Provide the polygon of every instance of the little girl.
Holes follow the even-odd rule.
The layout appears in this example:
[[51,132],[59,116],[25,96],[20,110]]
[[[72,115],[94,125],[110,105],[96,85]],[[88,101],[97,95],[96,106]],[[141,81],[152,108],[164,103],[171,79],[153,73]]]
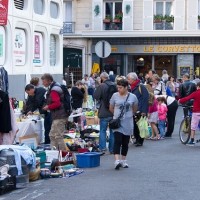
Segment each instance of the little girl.
[[157,107],[158,103],[155,97],[154,96],[154,100],[152,104],[153,105],[149,105],[148,120],[148,121],[150,124],[152,130],[152,134],[150,138],[151,139],[155,140],[159,140],[160,138],[159,132],[157,127],[156,125],[158,121],[158,114]]
[[166,103],[166,99],[163,97],[158,97],[157,99],[158,103],[157,107],[158,111],[158,126],[160,134],[161,139],[164,139],[165,131],[165,127],[167,112],[168,111],[167,107],[165,103]]

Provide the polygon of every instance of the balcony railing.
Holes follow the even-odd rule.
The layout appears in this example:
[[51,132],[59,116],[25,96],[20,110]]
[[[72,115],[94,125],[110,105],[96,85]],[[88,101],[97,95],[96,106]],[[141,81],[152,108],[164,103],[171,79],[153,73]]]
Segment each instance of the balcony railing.
[[104,24],[104,30],[122,30],[122,22],[103,22]]
[[173,30],[174,28],[174,22],[170,22],[162,21],[160,22],[154,22],[154,30]]
[[60,32],[60,33],[64,35],[66,34],[70,34],[75,32],[75,22],[65,22],[63,23],[63,27]]

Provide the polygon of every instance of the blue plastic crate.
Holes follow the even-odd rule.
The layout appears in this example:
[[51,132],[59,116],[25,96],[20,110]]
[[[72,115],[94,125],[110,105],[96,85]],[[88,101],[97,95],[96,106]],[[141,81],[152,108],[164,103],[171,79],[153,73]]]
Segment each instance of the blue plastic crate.
[[87,168],[96,167],[100,166],[100,156],[101,154],[97,152],[84,152],[86,153],[81,153],[76,155],[77,161],[77,167],[82,168]]

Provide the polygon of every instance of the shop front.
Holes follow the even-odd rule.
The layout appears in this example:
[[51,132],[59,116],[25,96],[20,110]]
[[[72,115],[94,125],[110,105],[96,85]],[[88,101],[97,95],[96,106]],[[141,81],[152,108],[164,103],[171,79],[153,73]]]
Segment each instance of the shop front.
[[95,52],[93,52],[93,61],[100,63],[101,71],[105,70],[106,72],[112,71],[116,74],[126,75],[127,73],[132,72],[142,73],[145,74],[150,69],[155,70],[157,74],[162,75],[162,70],[167,70],[168,74],[176,77],[180,77],[186,72],[190,74],[191,76],[195,74],[199,75],[200,57],[200,45],[190,45],[188,44],[184,45],[180,44],[170,45],[166,45],[162,44],[158,45],[111,45],[112,49],[111,55],[107,58],[101,59],[96,56]]

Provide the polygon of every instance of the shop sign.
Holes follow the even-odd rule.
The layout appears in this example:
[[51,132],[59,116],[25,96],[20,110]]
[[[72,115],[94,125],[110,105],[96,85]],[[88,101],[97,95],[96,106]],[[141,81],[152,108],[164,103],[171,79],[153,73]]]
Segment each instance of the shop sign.
[[200,51],[200,45],[147,45],[149,46],[144,46],[143,50],[145,54],[146,52],[149,53],[199,53]]
[[7,21],[8,11],[8,0],[0,0],[0,25],[7,25]]
[[34,35],[34,47],[33,51],[34,49],[33,56],[34,54],[33,63],[36,65],[41,66],[43,62],[43,38],[41,33],[35,32]]
[[22,66],[25,65],[26,51],[26,38],[25,31],[21,29],[15,29],[14,38],[14,49],[13,53],[14,57],[14,65],[18,66]]
[[112,45],[111,49],[112,51],[112,53],[138,53],[157,54],[166,54],[173,53],[171,54],[184,53],[200,53],[200,45]]
[[4,65],[5,59],[5,31],[4,27],[0,27],[0,65]]

